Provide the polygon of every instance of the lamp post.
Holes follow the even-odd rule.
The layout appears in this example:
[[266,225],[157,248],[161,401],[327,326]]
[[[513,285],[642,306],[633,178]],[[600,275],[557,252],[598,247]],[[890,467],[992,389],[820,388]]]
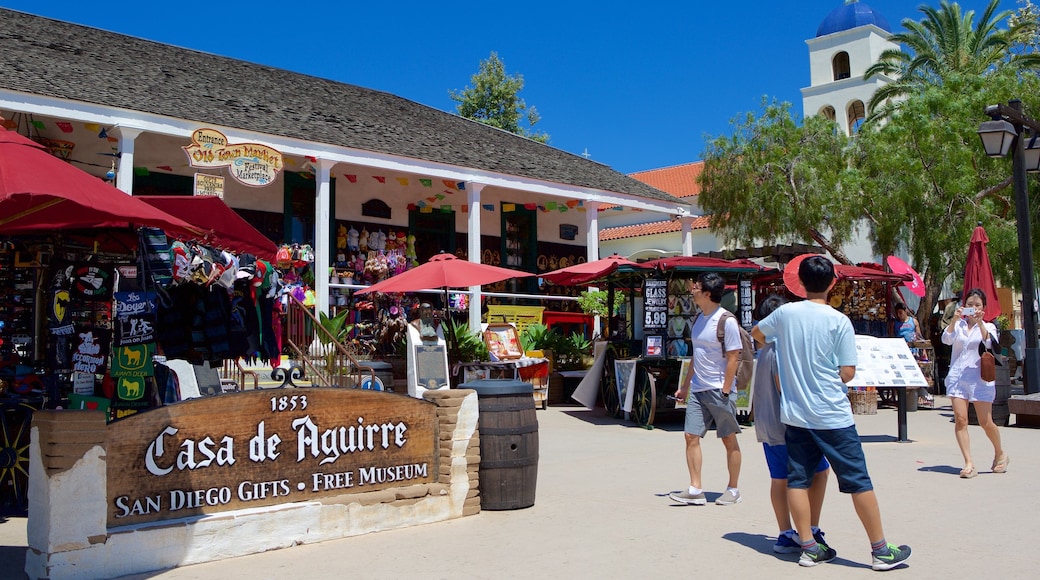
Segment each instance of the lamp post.
[[1040,134],[1040,123],[1023,115],[1021,101],[1013,100],[1006,105],[991,105],[986,107],[985,112],[992,120],[981,124],[978,131],[987,155],[991,157],[1004,157],[1012,146],[1013,181],[1018,239],[1022,300],[1023,326],[1025,336],[1024,389],[1027,394],[1040,392],[1040,352],[1038,348],[1036,291],[1034,277],[1027,181],[1027,170],[1038,171],[1037,166],[1027,168],[1024,128],[1029,127],[1034,137],[1030,146],[1030,160],[1037,158],[1040,148],[1034,148],[1036,135]]

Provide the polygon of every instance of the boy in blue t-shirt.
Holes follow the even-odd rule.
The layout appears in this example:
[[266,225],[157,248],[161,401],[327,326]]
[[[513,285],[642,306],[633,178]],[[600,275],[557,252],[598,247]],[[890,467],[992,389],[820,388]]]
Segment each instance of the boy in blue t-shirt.
[[[797,553],[801,551],[800,538],[792,527],[790,511],[787,498],[788,456],[785,440],[786,428],[780,417],[780,400],[778,366],[776,362],[775,343],[767,343],[760,348],[756,357],[752,399],[754,403],[754,425],[757,440],[762,444],[771,481],[770,488],[770,498],[777,522],[779,531],[773,550],[778,553]],[[819,544],[825,544],[823,532],[818,528],[829,475],[829,464],[824,457],[817,467],[808,492],[813,537]],[[787,301],[777,295],[771,295],[759,304],[759,319],[764,319]]]
[[826,456],[838,480],[840,492],[851,494],[856,511],[871,543],[873,570],[889,570],[910,558],[911,550],[908,546],[890,544],[885,540],[879,507],[867,469],[862,447],[852,414],[845,384],[855,376],[857,357],[854,329],[848,318],[828,305],[827,294],[835,279],[833,264],[822,256],[812,255],[799,264],[798,277],[806,292],[807,300],[781,306],[752,329],[752,334],[759,343],[775,343],[781,387],[781,420],[786,426],[785,440],[788,453],[788,502],[802,546],[800,566],[814,566],[834,559],[837,552],[813,538],[811,530],[811,514],[808,490],[820,460]]

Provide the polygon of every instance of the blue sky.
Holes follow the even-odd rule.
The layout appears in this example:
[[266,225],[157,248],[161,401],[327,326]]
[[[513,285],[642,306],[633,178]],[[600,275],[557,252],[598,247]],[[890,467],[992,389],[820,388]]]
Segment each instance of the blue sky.
[[[742,112],[759,111],[763,95],[794,103],[793,111],[801,113],[800,89],[809,84],[807,41],[827,14],[843,4],[843,0],[708,2],[590,2],[584,1],[462,2],[339,0],[176,3],[78,0],[0,0],[4,7],[389,92],[441,110],[455,111],[448,90],[463,89],[492,51],[497,52],[510,74],[523,74],[526,86],[520,95],[543,116],[536,129],[551,135],[550,145],[579,155],[587,150],[591,158],[626,173],[681,164],[700,159],[705,147],[705,136],[729,133],[730,120]],[[903,18],[921,19],[920,2],[901,0],[868,0],[867,4],[885,16],[896,32]],[[984,10],[986,0],[961,0],[962,9]],[[1017,0],[1002,0],[1001,9],[1015,10]]]

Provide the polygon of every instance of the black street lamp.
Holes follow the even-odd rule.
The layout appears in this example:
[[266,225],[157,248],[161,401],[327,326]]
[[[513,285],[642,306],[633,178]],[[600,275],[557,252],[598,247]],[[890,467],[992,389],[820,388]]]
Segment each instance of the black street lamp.
[[[1027,170],[1037,171],[1040,158],[1040,149],[1036,142],[1036,136],[1040,134],[1040,123],[1023,115],[1021,100],[1012,100],[1006,105],[991,105],[986,107],[985,112],[992,120],[981,124],[978,131],[987,155],[991,157],[1004,157],[1013,145],[1013,189],[1015,198],[1021,283],[1023,326],[1025,336],[1024,389],[1027,394],[1040,392],[1040,350],[1038,346],[1037,321],[1037,301],[1034,277],[1027,180]],[[1031,130],[1033,136],[1029,144],[1029,161],[1027,161],[1025,126]]]

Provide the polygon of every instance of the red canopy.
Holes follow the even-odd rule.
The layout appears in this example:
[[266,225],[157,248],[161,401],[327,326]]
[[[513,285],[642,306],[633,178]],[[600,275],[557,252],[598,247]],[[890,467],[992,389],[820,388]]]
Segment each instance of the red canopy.
[[222,200],[214,196],[143,196],[138,198],[146,203],[203,229],[213,231],[204,241],[208,244],[239,253],[248,253],[269,261],[273,260],[278,248],[274,242],[257,230]]
[[647,268],[658,268],[662,270],[675,270],[747,272],[751,273],[765,271],[767,268],[744,258],[729,260],[719,258],[696,256],[674,256],[650,261],[642,263],[641,266]]
[[489,284],[508,279],[533,276],[530,273],[462,260],[451,254],[442,253],[434,256],[427,262],[397,275],[393,276],[366,288],[359,290],[354,294],[362,294],[374,292],[391,293],[400,293],[431,289],[457,288]]
[[[835,280],[869,280],[898,283],[907,281],[911,279],[910,275],[904,274],[888,273],[875,268],[840,264],[834,264]],[[796,257],[786,264],[782,277],[785,285],[791,293],[802,298],[806,298],[806,292],[798,277],[798,269],[802,261],[811,256],[820,254],[803,254]]]
[[0,130],[0,233],[7,234],[38,233],[62,229],[121,228],[136,226],[151,226],[160,228],[173,237],[202,239],[208,231],[166,213],[47,153],[44,147],[13,131]]
[[991,322],[1001,314],[1002,310],[997,296],[995,282],[993,276],[987,249],[988,237],[982,226],[977,226],[974,231],[970,242],[966,260],[963,289],[965,293],[977,288],[983,291],[987,298],[984,317],[984,321]]
[[637,266],[637,264],[617,254],[613,254],[609,257],[589,262],[581,263],[551,271],[540,275],[540,277],[554,284],[567,286],[586,284],[594,280],[600,279],[614,272],[621,265]]

